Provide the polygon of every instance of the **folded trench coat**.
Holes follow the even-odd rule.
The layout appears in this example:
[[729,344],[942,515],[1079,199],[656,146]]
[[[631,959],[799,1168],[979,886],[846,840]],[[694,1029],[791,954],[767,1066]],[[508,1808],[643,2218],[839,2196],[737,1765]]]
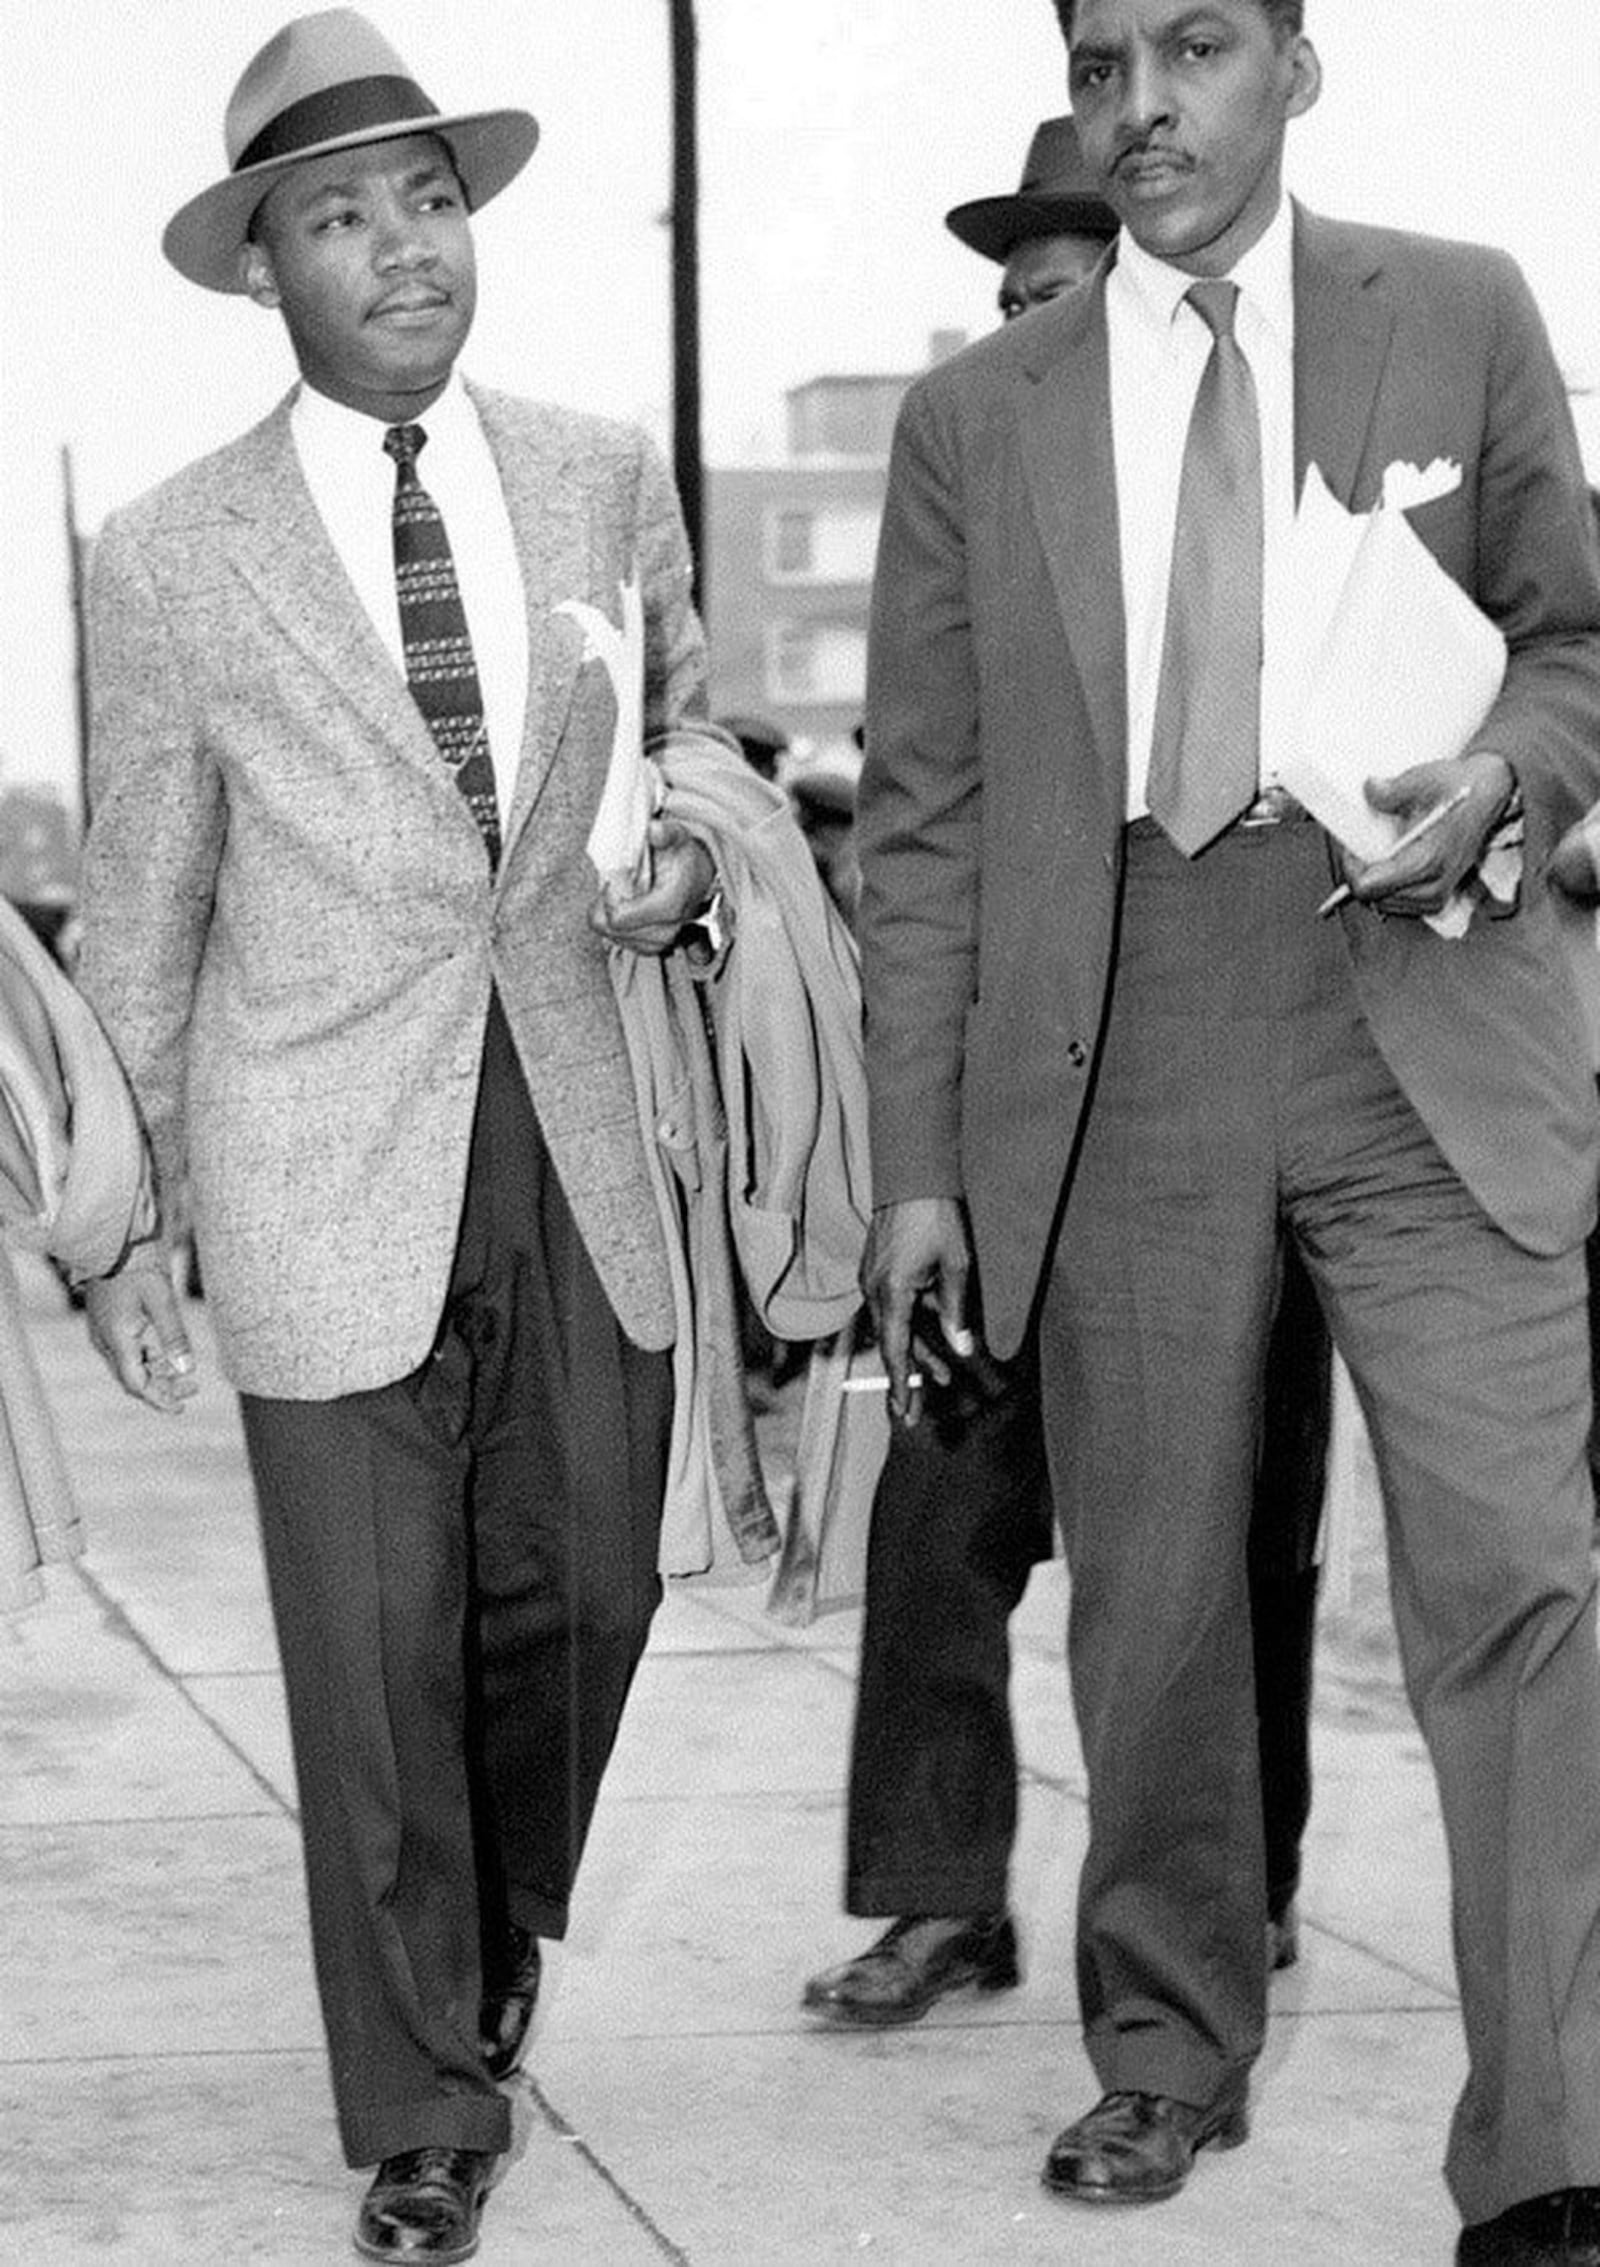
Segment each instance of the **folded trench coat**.
[[60,1262],[79,1280],[113,1269],[132,1240],[151,1232],[154,1212],[148,1156],[136,1113],[118,1062],[92,1011],[10,903],[0,900],[0,1424],[0,1611],[14,1611],[40,1595],[40,1568],[81,1552],[82,1531],[47,1394],[30,1344],[11,1249],[42,1253]]
[[730,911],[732,942],[697,972],[682,950],[658,959],[614,950],[610,963],[631,1060],[651,1177],[668,1243],[677,1315],[674,1430],[660,1560],[664,1574],[704,1573],[771,1558],[781,1539],[761,1479],[741,1372],[734,1267],[764,1325],[778,1338],[812,1342],[840,1331],[860,1308],[859,1269],[871,1210],[858,958],[783,796],[735,756],[699,747],[681,758],[669,749],[660,758],[664,809],[712,852]]

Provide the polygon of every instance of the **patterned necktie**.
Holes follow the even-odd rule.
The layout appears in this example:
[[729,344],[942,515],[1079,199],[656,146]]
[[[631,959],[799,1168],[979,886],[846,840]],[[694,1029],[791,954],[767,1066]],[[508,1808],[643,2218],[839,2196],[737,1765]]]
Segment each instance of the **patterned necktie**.
[[1262,624],[1262,485],[1259,420],[1254,382],[1233,330],[1239,287],[1223,279],[1193,284],[1187,296],[1214,336],[1193,409],[1183,461],[1148,785],[1149,810],[1185,856],[1196,856],[1255,798],[1258,790]]
[[420,424],[404,424],[387,428],[382,445],[396,466],[392,529],[400,629],[408,686],[433,735],[437,749],[467,802],[482,833],[492,869],[498,865],[501,845],[494,772],[490,756],[479,679],[447,532],[437,505],[419,480],[415,462],[428,437]]

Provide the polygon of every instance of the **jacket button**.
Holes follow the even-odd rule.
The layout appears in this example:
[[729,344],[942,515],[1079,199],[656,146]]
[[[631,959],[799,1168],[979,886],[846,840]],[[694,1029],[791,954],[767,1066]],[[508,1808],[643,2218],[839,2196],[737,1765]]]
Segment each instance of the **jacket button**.
[[1083,1067],[1088,1058],[1088,1050],[1082,1041],[1074,1040],[1068,1044],[1067,1055],[1070,1064],[1077,1069]]

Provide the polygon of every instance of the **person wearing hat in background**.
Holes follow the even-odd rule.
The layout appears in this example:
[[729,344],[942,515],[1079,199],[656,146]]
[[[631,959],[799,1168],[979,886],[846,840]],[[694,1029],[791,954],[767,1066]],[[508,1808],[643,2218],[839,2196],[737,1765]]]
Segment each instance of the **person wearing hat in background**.
[[964,201],[946,213],[946,226],[965,245],[1003,268],[996,301],[1006,322],[1084,282],[1093,271],[1116,234],[1115,216],[1098,193],[1085,167],[1072,117],[1065,115],[1042,120],[1031,138],[1017,192]]
[[[827,2022],[873,2026],[915,2020],[952,1991],[1005,1987],[1020,1978],[1015,1925],[1008,1911],[1008,1869],[1016,1821],[1016,1756],[1009,1706],[1008,1623],[1035,1563],[1051,1556],[1054,1525],[1031,1361],[988,1365],[984,1391],[928,1395],[929,1424],[894,1431],[874,1504],[847,1812],[846,1910],[861,1917],[891,1917],[891,1927],[863,1952],[809,1980],[803,2004]],[[1298,1958],[1297,1894],[1311,1793],[1310,1713],[1320,1520],[1326,1479],[1331,1396],[1330,1342],[1305,1271],[1287,1250],[1269,1355],[1248,1554],[1266,1862],[1266,1964],[1285,1970]],[[1008,322],[1087,280],[1119,226],[1087,169],[1070,115],[1043,120],[1031,139],[1017,193],[970,200],[949,211],[946,225],[963,243],[1004,268],[997,303]]]
[[789,747],[788,735],[783,728],[765,717],[732,713],[719,715],[716,719],[719,728],[737,742],[745,761],[760,777],[771,783],[776,783],[780,764]]
[[859,740],[852,745],[823,746],[802,761],[792,762],[786,777],[787,792],[799,826],[806,839],[826,890],[847,926],[853,929],[859,881],[854,845],[854,808],[861,761]]
[[[183,276],[282,318],[301,381],[262,424],[107,521],[92,566],[93,790],[82,979],[132,1076],[165,1187],[187,1166],[220,1356],[240,1396],[294,1737],[315,1956],[341,2137],[351,2165],[377,2165],[354,2235],[365,2256],[432,2263],[467,2258],[511,2123],[502,2082],[519,2064],[540,1978],[539,1939],[560,1936],[598,1784],[658,1597],[657,1540],[671,1413],[672,1289],[607,962],[609,945],[668,951],[714,880],[705,848],[659,820],[639,886],[596,889],[585,846],[611,758],[618,703],[567,602],[616,618],[622,584],[640,593],[646,747],[732,752],[704,721],[704,658],[677,500],[654,449],[634,430],[468,386],[454,367],[475,313],[473,221],[532,155],[538,125],[518,108],[442,114],[363,16],[338,8],[293,20],[247,66],[226,113],[228,175],[178,212],[162,242]],[[157,1238],[89,1294],[94,1336],[128,1390],[168,1406],[189,1356]]]

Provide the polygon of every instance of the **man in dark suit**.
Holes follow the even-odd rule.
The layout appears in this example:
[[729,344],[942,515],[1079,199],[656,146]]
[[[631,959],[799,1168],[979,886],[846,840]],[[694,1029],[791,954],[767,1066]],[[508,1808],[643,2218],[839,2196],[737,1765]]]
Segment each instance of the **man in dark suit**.
[[[1279,1238],[1294,1238],[1364,1401],[1384,1491],[1404,1674],[1435,1767],[1453,1867],[1455,1941],[1470,2068],[1447,2157],[1466,2261],[1594,2260],[1600,2240],[1600,1674],[1596,1655],[1582,1242],[1594,1211],[1598,1120],[1571,988],[1558,973],[1542,867],[1557,836],[1600,792],[1600,577],[1570,415],[1541,324],[1518,272],[1502,255],[1323,221],[1283,199],[1283,140],[1321,85],[1295,0],[1061,0],[1074,110],[1087,158],[1123,223],[1114,259],[1091,284],[923,377],[906,398],[895,445],[875,595],[860,833],[876,1220],[867,1269],[897,1411],[909,1410],[919,1302],[956,1333],[975,1260],[991,1348],[1009,1356],[1037,1312],[1046,1441],[1071,1572],[1070,1671],[1090,1783],[1090,1839],[1078,1904],[1080,2009],[1103,2097],[1050,2151],[1048,2185],[1097,2205],[1171,2196],[1201,2148],[1246,2138],[1249,2074],[1263,2039],[1262,1886],[1243,1531]],[[1444,467],[1412,527],[1508,641],[1504,686],[1460,756],[1398,772],[1368,798],[1403,821],[1450,804],[1421,840],[1363,867],[1337,853],[1275,778],[1294,697],[1283,557],[1300,481],[1314,464],[1342,504],[1367,510],[1392,464]],[[1520,799],[1526,829],[1521,902],[1451,942],[1428,926]],[[1333,920],[1317,908],[1343,870],[1354,893]]]
[[[874,1503],[848,1795],[845,1906],[852,1915],[894,1917],[869,1948],[809,1980],[803,2004],[827,2022],[873,2026],[916,2020],[952,1992],[1007,1988],[1021,1979],[1016,1929],[1006,1905],[1017,1805],[1007,1626],[1035,1563],[1050,1556],[1054,1523],[1030,1361],[1022,1361],[933,1396],[930,1425],[895,1431]],[[1331,1351],[1319,1307],[1292,1246],[1286,1246],[1271,1338],[1249,1540],[1249,1581],[1265,1848],[1267,1966],[1285,1970],[1298,1959],[1297,1895],[1311,1792],[1310,1717],[1320,1521],[1326,1474],[1331,1394]],[[946,216],[961,242],[1001,266],[998,308],[1008,322],[1088,281],[1117,230],[1117,218],[1089,175],[1070,116],[1043,120],[1031,139],[1017,192],[966,201]]]
[[[260,426],[112,517],[96,545],[92,584],[94,821],[87,855],[84,981],[123,1057],[151,1130],[164,1196],[188,1174],[220,1354],[241,1399],[294,1740],[317,1972],[341,2134],[350,2164],[379,2166],[355,2231],[366,2256],[438,2263],[468,2257],[511,2119],[502,2084],[522,2060],[545,1938],[560,1938],[600,1778],[660,1591],[657,1556],[672,1400],[673,1291],[604,940],[664,950],[713,878],[705,849],[657,821],[651,885],[596,895],[587,844],[624,713],[641,714],[649,750],[704,746],[704,656],[671,482],[646,439],[627,428],[468,387],[454,369],[476,305],[472,213],[520,171],[538,131],[519,109],[442,115],[364,17],[338,8],[292,22],[247,67],[227,112],[228,175],[185,205],[163,240],[181,274],[281,317],[302,381]],[[160,1241],[90,1292],[93,1332],[128,1390],[168,1407],[193,1383]],[[633,686],[588,659],[576,609],[629,620],[625,586],[642,618]]]

